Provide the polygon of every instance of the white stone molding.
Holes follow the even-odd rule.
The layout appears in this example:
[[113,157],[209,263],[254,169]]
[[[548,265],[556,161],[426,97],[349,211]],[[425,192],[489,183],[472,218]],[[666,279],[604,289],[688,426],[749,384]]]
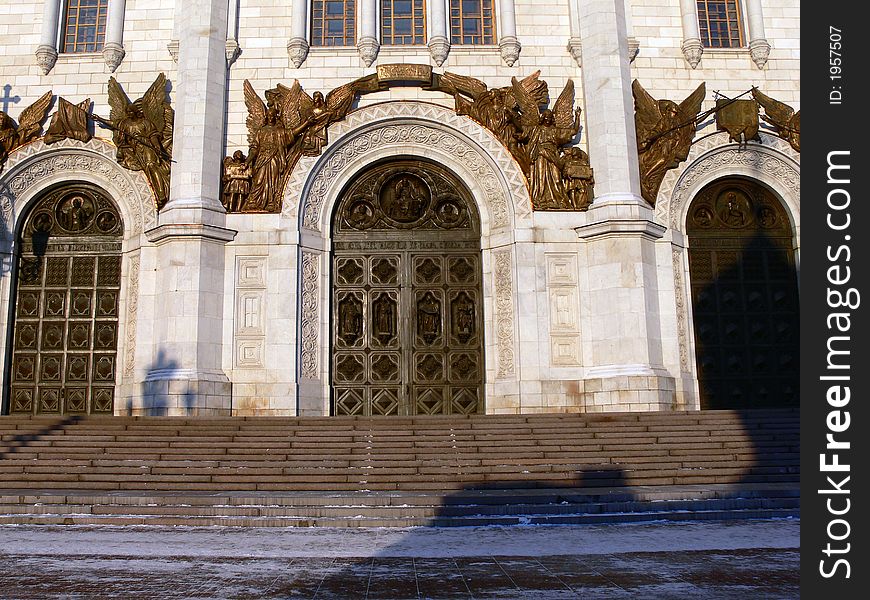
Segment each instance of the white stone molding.
[[576,253],[546,253],[546,283],[549,301],[550,365],[557,367],[566,367],[581,366],[580,332],[579,327],[580,318],[579,311],[580,303],[578,281],[578,257]]
[[173,61],[176,63],[178,62],[179,48],[179,43],[178,39],[172,39],[167,44],[167,49]]
[[59,27],[61,7],[61,0],[44,0],[43,11],[43,19],[40,39],[40,43],[36,51],[36,61],[43,75],[47,75],[53,68],[56,63],[58,56],[58,51],[57,42],[59,35]]
[[[332,208],[340,191],[358,167],[386,156],[417,156],[437,160],[455,171],[470,188],[478,201],[484,236],[495,230],[520,226],[519,221],[524,221],[526,227],[531,227],[531,204],[524,176],[513,158],[493,134],[466,117],[456,115],[455,111],[438,105],[419,102],[393,102],[372,105],[350,113],[344,120],[330,126],[329,132],[331,143],[321,157],[302,157],[294,168],[283,196],[283,215],[289,218],[300,217],[300,228],[316,232],[327,231]],[[298,206],[299,198],[304,198],[304,206]]]
[[679,361],[681,372],[686,373],[691,373],[691,363],[689,359],[690,345],[690,339],[688,333],[688,320],[689,310],[684,279],[684,272],[687,267],[684,260],[684,254],[683,249],[672,245],[672,263],[674,276],[675,296],[677,315],[677,321],[679,353]]
[[227,36],[225,48],[226,58],[228,67],[232,65],[241,53],[241,48],[238,42],[238,35],[237,35],[239,19],[238,10],[239,0],[229,0],[228,8],[227,27]]
[[796,239],[799,244],[800,182],[800,157],[787,142],[777,137],[761,133],[762,144],[751,142],[746,145],[730,144],[727,132],[718,132],[707,137],[693,146],[686,161],[677,169],[669,171],[663,181],[658,194],[655,210],[655,221],[678,232],[684,232],[689,205],[698,191],[710,182],[725,176],[742,176],[756,180],[767,186],[783,200],[790,215]]
[[628,52],[629,62],[633,62],[638,54],[640,47],[640,42],[634,35],[632,10],[630,0],[624,0],[624,8],[626,28],[626,32],[628,47]]
[[430,13],[429,18],[429,37],[427,45],[431,56],[437,66],[441,66],[448,56],[450,49],[450,37],[448,36],[447,3],[448,0],[430,0],[428,4]]
[[264,367],[266,339],[265,313],[267,256],[236,256],[235,265],[235,307],[234,330],[234,368],[243,369],[260,368]]
[[380,45],[378,38],[378,11],[377,0],[361,0],[358,7],[359,13],[359,37],[357,41],[357,47],[359,55],[366,67],[370,67],[376,59],[379,51]]
[[139,297],[139,283],[141,258],[138,251],[130,257],[128,277],[127,300],[126,321],[124,325],[125,331],[124,376],[127,380],[134,377],[135,371],[136,338],[137,328]]
[[111,0],[108,4],[107,13],[107,17],[104,48],[102,52],[104,60],[109,72],[114,72],[120,65],[125,55],[125,51],[123,45],[123,40],[126,0]]
[[308,25],[308,0],[293,0],[291,10],[291,37],[287,44],[287,50],[292,66],[296,68],[300,68],[306,59],[310,45],[307,37]]
[[509,66],[513,66],[519,58],[521,50],[521,45],[517,37],[515,9],[515,4],[514,0],[499,0],[498,4],[499,8],[500,21],[499,38],[499,47],[502,59]]
[[628,50],[629,62],[633,62],[639,53],[640,47],[640,43],[638,39],[634,37],[630,36],[627,38],[628,46]]
[[494,317],[495,323],[497,358],[497,377],[502,378],[513,377],[516,373],[514,341],[515,337],[515,315],[513,285],[513,270],[512,251],[508,250],[497,250],[493,252],[493,276],[495,303],[495,312]]
[[641,195],[636,134],[634,119],[625,117],[634,113],[623,0],[578,0],[581,39],[583,43],[583,66],[581,74],[583,83],[585,128],[584,136],[588,144],[588,152],[596,181],[593,208],[611,200],[646,205]]
[[582,67],[582,43],[580,35],[580,28],[578,0],[569,0],[568,4],[569,24],[570,36],[567,45],[567,49],[569,53],[575,61],[578,67]]
[[763,12],[761,0],[746,0],[747,26],[749,38],[749,44],[750,56],[757,67],[761,70],[765,66],[769,57],[771,46],[766,38],[765,33]]
[[320,286],[319,265],[320,255],[314,252],[302,251],[301,264],[301,321],[300,332],[301,336],[300,345],[300,374],[302,378],[315,380],[320,378],[319,365],[320,365],[319,352],[320,312],[319,308]]
[[86,143],[70,139],[65,139],[49,146],[40,140],[23,146],[10,154],[0,180],[0,217],[2,228],[0,232],[0,243],[10,243],[17,229],[18,221],[27,204],[43,190],[55,184],[72,180],[86,181],[101,187],[117,202],[124,221],[125,238],[138,237],[143,231],[156,225],[157,221],[156,203],[145,176],[140,172],[130,171],[118,165],[115,159],[116,147],[104,139],[94,137]]
[[696,0],[680,0],[680,4],[683,35],[683,40],[681,45],[681,49],[686,60],[693,70],[697,67],[700,62],[703,51],[703,47],[701,42]]

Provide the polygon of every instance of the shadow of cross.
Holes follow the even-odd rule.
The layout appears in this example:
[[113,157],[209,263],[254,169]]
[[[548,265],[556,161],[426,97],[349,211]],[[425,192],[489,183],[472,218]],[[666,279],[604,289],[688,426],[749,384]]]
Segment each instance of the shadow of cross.
[[3,86],[3,95],[0,99],[0,102],[2,102],[2,111],[8,113],[11,104],[18,103],[21,99],[19,95],[11,96],[12,85],[8,83]]

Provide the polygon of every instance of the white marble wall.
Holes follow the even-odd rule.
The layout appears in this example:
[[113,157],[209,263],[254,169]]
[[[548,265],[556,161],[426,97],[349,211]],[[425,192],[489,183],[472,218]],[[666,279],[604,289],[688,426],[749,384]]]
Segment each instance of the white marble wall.
[[[440,121],[443,128],[472,143],[495,175],[493,181],[466,176],[487,228],[483,244],[487,411],[492,412],[650,410],[697,407],[695,371],[682,213],[671,209],[709,177],[728,172],[752,173],[736,162],[719,171],[705,167],[709,154],[729,144],[715,135],[666,179],[656,211],[629,202],[576,214],[532,213],[521,183],[491,137],[454,115],[455,122]],[[554,101],[570,77],[585,121],[580,143],[592,156],[598,194],[637,195],[634,162],[628,159],[633,133],[632,106],[625,100],[626,82],[637,78],[654,97],[681,100],[706,80],[708,109],[713,104],[712,90],[734,97],[753,86],[799,109],[799,5],[786,0],[761,0],[764,28],[772,51],[763,69],[755,65],[748,49],[705,50],[696,69],[688,64],[680,47],[684,37],[679,0],[514,0],[519,58],[509,67],[496,44],[479,48],[453,46],[439,67],[426,47],[381,47],[373,64],[367,68],[357,48],[310,48],[298,69],[292,64],[287,45],[294,33],[292,4],[242,0],[227,29],[235,35],[242,53],[228,67],[225,123],[175,130],[208,156],[247,149],[246,111],[241,88],[247,78],[258,92],[298,78],[306,91],[327,90],[374,71],[378,64],[409,62],[476,77],[496,87],[540,69]],[[333,125],[325,157],[302,160],[289,183],[283,215],[220,215],[216,211],[189,210],[175,225],[209,223],[237,234],[227,244],[181,252],[163,250],[143,233],[157,225],[155,214],[129,206],[136,194],[124,194],[108,173],[70,165],[63,177],[83,177],[114,192],[132,234],[125,243],[124,334],[118,362],[124,366],[116,403],[119,411],[147,412],[154,402],[144,380],[160,358],[161,336],[186,316],[181,305],[167,319],[165,291],[193,285],[203,338],[194,345],[211,370],[227,377],[222,391],[196,390],[207,408],[210,397],[230,392],[232,414],[309,414],[326,410],[328,338],[328,230],[312,231],[299,208],[331,149],[354,137],[367,123],[349,117],[348,123]],[[0,83],[9,83],[2,106],[14,118],[46,90],[76,102],[90,97],[96,114],[108,117],[106,83],[113,74],[132,98],[141,96],[160,71],[171,81],[170,99],[179,103],[179,67],[167,48],[184,31],[175,11],[186,3],[175,0],[127,0],[123,33],[125,57],[112,74],[101,54],[63,55],[45,76],[36,63],[44,10],[41,0],[0,4]],[[403,86],[363,97],[357,114],[376,121],[378,104],[406,107],[428,102],[451,111],[454,100],[439,93]],[[302,330],[312,307],[304,308],[304,282],[314,281],[316,347],[321,356],[314,378],[303,376]],[[214,197],[214,166],[197,168],[195,157],[185,155],[186,198]],[[792,214],[799,248],[799,182],[758,169],[754,174],[784,198]],[[609,27],[637,40],[640,50],[630,66],[621,62],[630,44],[607,38],[580,18],[603,12]],[[335,179],[333,193],[369,160],[431,151],[427,147],[386,147],[357,160]],[[5,208],[7,234],[1,251],[8,260],[16,218],[48,179],[12,199],[15,208]],[[764,159],[799,169],[799,156],[766,137]],[[580,68],[567,43],[585,36],[587,64]],[[98,128],[94,147],[111,156],[110,131]],[[609,68],[620,84],[584,100],[584,86],[612,85]],[[10,271],[0,272],[0,303],[9,303]],[[0,175],[7,184],[27,150],[22,150]],[[304,251],[317,256],[314,275],[300,266]],[[432,124],[433,114],[415,117],[410,111],[401,118]],[[125,173],[127,179],[148,191],[141,174]],[[321,225],[328,225],[331,198],[320,211]],[[5,306],[0,306],[0,335],[8,329]],[[491,189],[500,190],[507,208],[499,209]],[[711,119],[698,134],[703,136],[716,130]],[[207,293],[195,282],[208,280]]]

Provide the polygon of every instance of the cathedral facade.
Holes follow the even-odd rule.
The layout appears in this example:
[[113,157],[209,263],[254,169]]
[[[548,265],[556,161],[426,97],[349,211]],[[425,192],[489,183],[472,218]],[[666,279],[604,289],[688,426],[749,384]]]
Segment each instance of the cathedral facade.
[[0,130],[0,358],[3,362],[3,413],[166,415],[385,415],[693,410],[797,405],[798,391],[798,274],[800,242],[799,5],[781,0],[347,0],[25,0],[0,7],[3,90]]

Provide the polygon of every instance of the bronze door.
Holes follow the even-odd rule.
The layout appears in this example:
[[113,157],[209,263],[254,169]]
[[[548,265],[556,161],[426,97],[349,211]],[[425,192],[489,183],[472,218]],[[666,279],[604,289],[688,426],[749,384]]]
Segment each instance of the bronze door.
[[483,356],[481,274],[478,217],[465,189],[449,172],[428,163],[401,161],[376,166],[351,185],[336,213],[333,255],[332,340],[332,414],[369,415],[467,414],[482,411]]
[[753,408],[797,405],[799,396],[799,315],[797,283],[790,221],[780,202],[761,185],[740,179],[729,179],[713,183],[702,190],[691,205],[688,218],[689,256],[697,362],[702,408]]
[[19,254],[17,258],[17,286],[14,310],[9,397],[9,412],[20,414],[67,414],[112,413],[117,354],[122,225],[119,213],[113,203],[99,191],[89,186],[74,186],[53,190],[40,200],[28,218],[19,237]]

